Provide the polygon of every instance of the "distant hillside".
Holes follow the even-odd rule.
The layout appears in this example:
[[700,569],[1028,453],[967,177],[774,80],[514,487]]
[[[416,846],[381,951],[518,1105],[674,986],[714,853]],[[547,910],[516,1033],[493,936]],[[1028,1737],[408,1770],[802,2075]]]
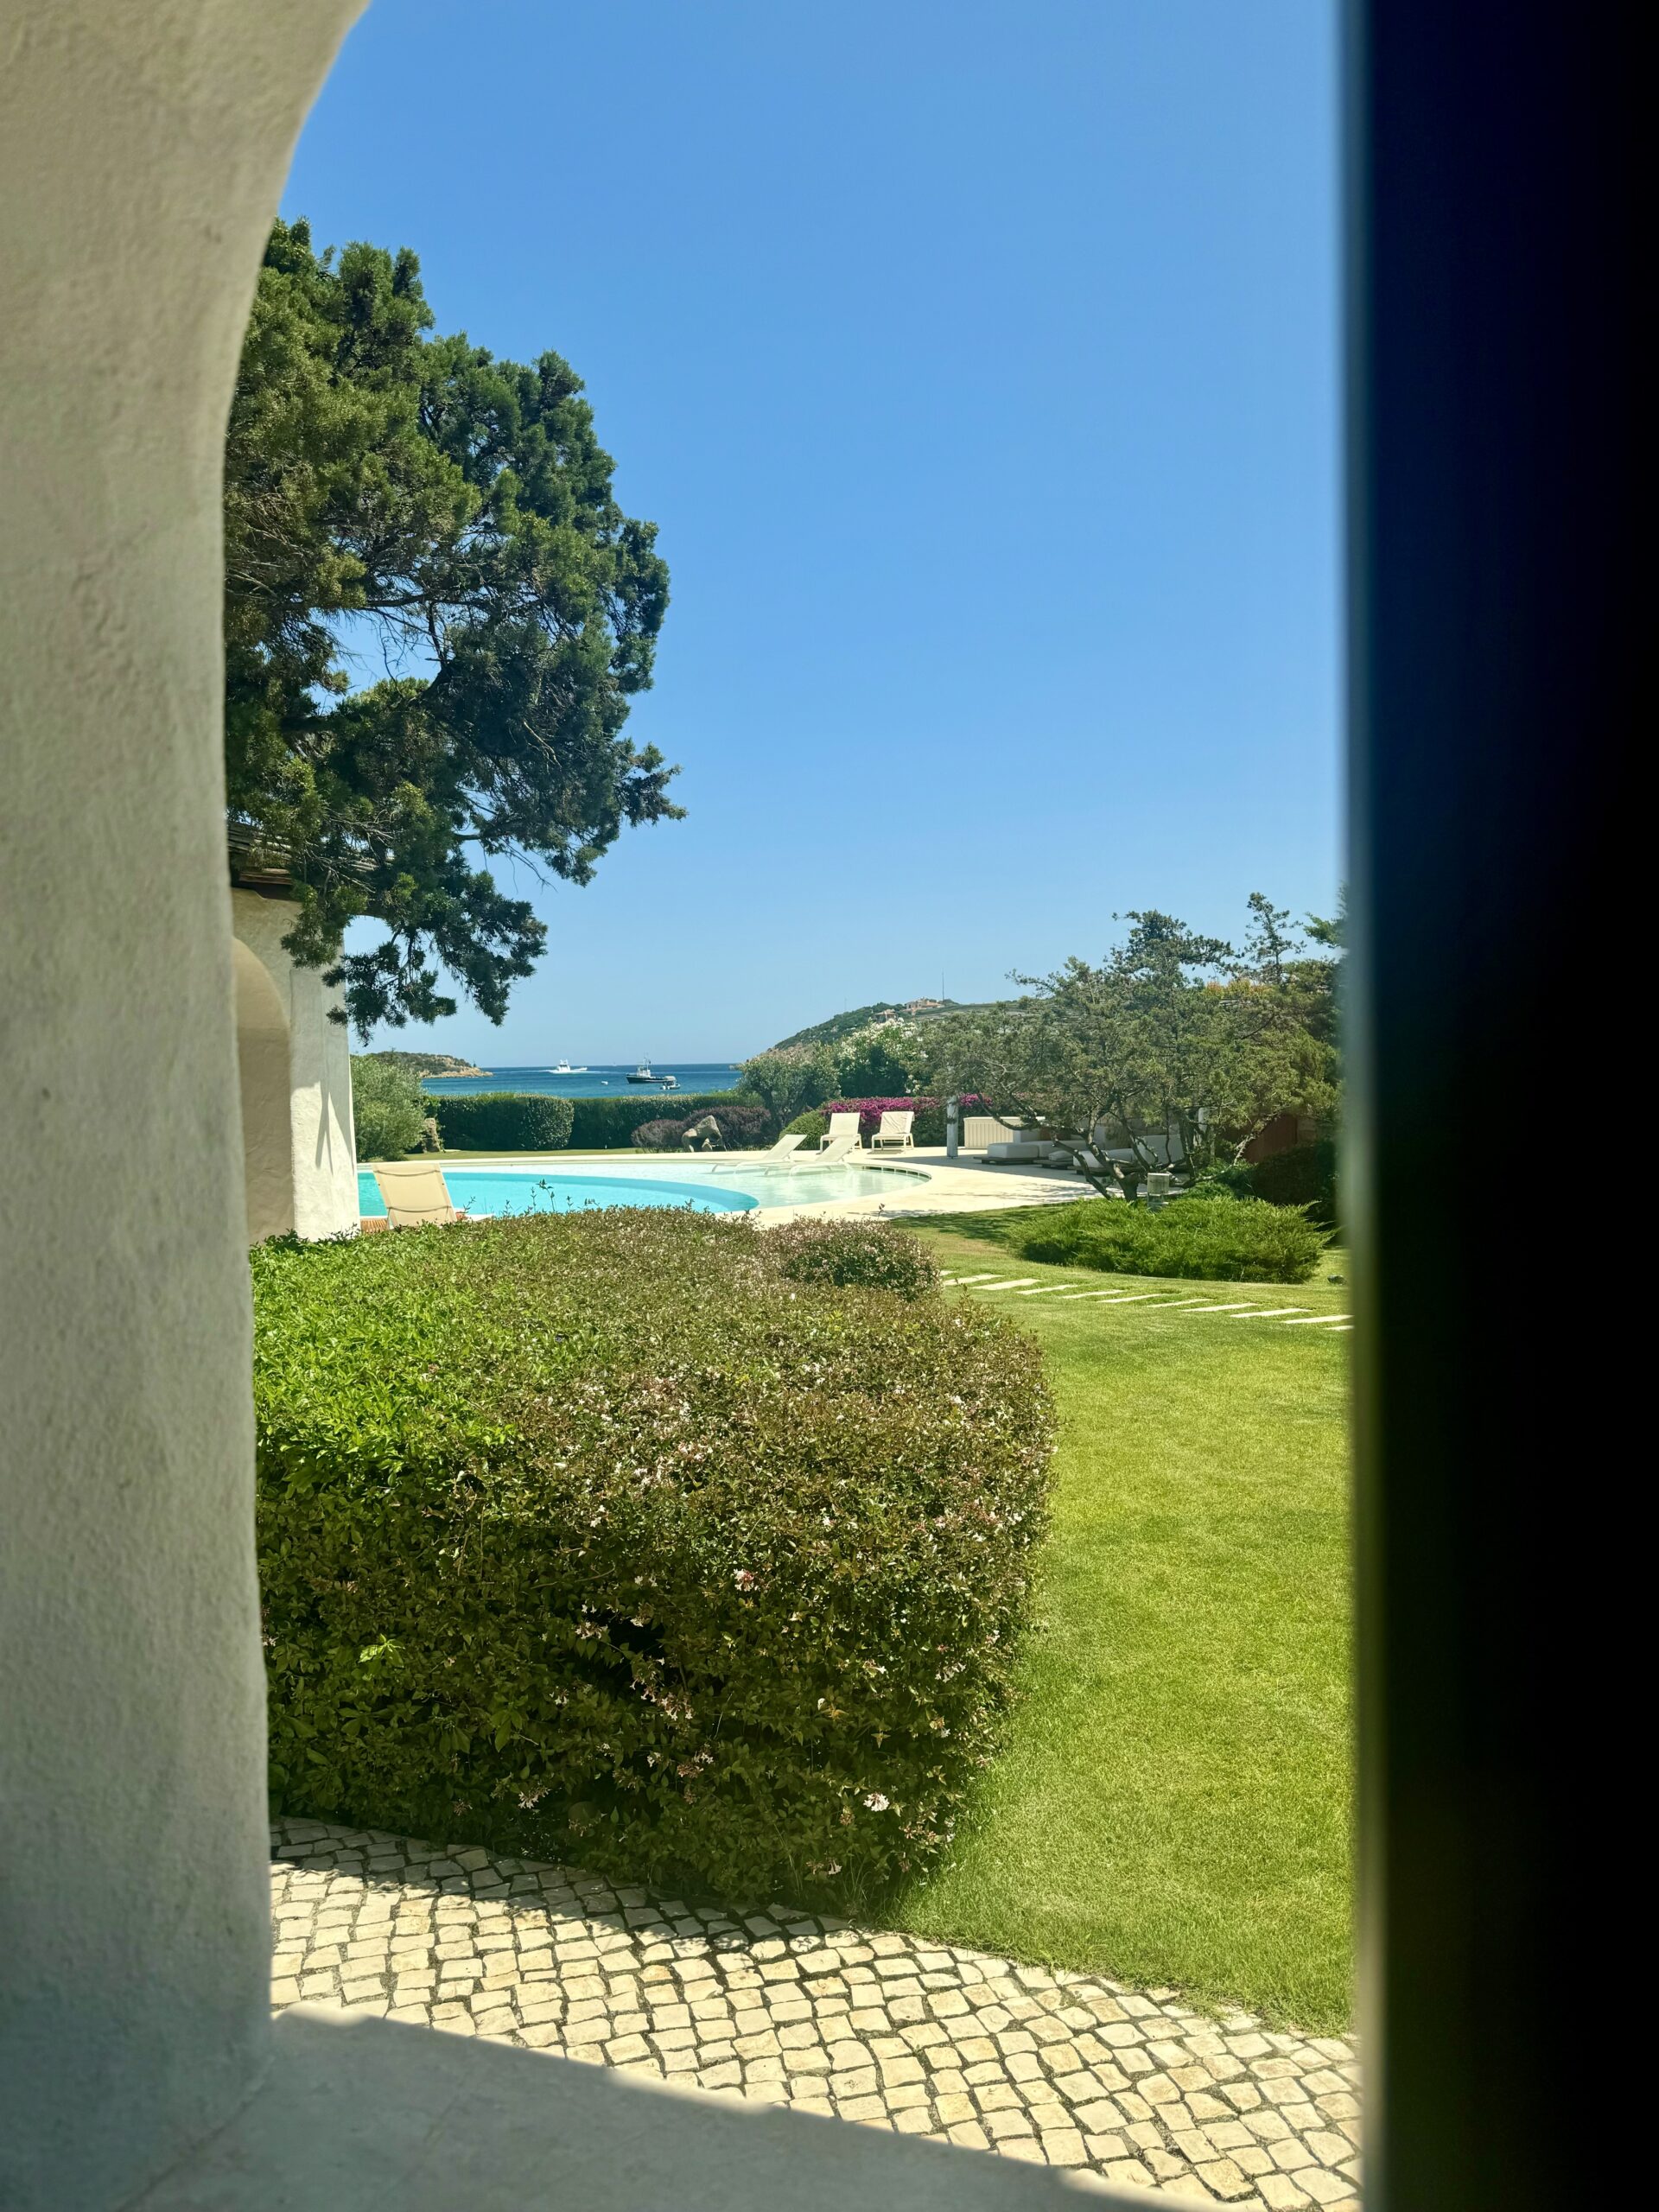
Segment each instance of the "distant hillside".
[[442,1053],[386,1050],[375,1052],[363,1056],[406,1071],[417,1076],[480,1076],[491,1072],[477,1067],[467,1060]]
[[918,1006],[915,1014],[907,1014],[906,1001],[881,1001],[847,1011],[782,1039],[772,1049],[836,1042],[890,1016],[908,1019],[925,1018],[926,1014],[957,1010],[957,1001],[943,1000]]

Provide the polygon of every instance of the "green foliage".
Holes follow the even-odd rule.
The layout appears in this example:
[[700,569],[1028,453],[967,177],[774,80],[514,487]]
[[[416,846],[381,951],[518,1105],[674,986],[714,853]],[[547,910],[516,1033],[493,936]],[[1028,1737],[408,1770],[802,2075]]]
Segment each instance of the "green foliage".
[[563,1149],[569,1144],[573,1116],[573,1101],[556,1096],[503,1092],[429,1097],[426,1103],[437,1119],[439,1131],[445,1146],[473,1150],[531,1151]]
[[488,1073],[464,1059],[442,1053],[378,1049],[372,1053],[353,1057],[353,1064],[359,1058],[400,1069],[414,1076],[465,1077]]
[[680,1148],[685,1124],[679,1118],[659,1118],[639,1124],[632,1133],[631,1143],[637,1147],[652,1150],[669,1150]]
[[721,1110],[734,1102],[734,1093],[692,1095],[652,1093],[574,1100],[569,1147],[578,1150],[620,1148],[628,1147],[634,1130],[645,1122],[665,1118],[683,1119],[693,1114]]
[[906,1031],[896,1026],[869,1030],[836,1046],[836,1095],[843,1098],[906,1096],[912,1092],[911,1070],[916,1057]]
[[[761,1147],[772,1134],[772,1120],[766,1109],[756,1102],[735,1097],[715,1106],[696,1108],[681,1117],[645,1123],[633,1132],[632,1142],[652,1148],[690,1147],[695,1132],[704,1131],[695,1139],[698,1147],[706,1145],[708,1123],[712,1120],[717,1129],[721,1145],[728,1149],[746,1149]],[[650,1131],[661,1132],[657,1137],[646,1135]]]
[[1337,1184],[1338,1159],[1336,1141],[1326,1139],[1310,1145],[1294,1147],[1272,1155],[1256,1164],[1251,1173],[1255,1195],[1277,1206],[1305,1208],[1312,1219],[1331,1228],[1338,1220]]
[[[1074,1145],[1079,1167],[1103,1190],[1112,1179],[1095,1146],[1131,1150],[1141,1171],[1183,1158],[1200,1174],[1230,1157],[1276,1113],[1291,1108],[1325,1118],[1336,1111],[1338,1069],[1328,961],[1298,962],[1288,916],[1257,893],[1249,900],[1250,925],[1243,952],[1155,910],[1130,913],[1128,937],[1096,967],[1074,957],[1050,976],[1018,978],[1033,991],[1027,999],[937,1020],[918,1028],[914,1044],[927,1090],[940,1094],[978,1092],[993,1112],[1052,1131],[1056,1141]],[[1316,991],[1306,972],[1314,969],[1325,982]]]
[[839,1221],[804,1220],[781,1224],[767,1232],[767,1259],[791,1281],[883,1290],[911,1301],[938,1290],[938,1270],[926,1250],[915,1238],[885,1224],[861,1218]]
[[[226,768],[231,824],[292,873],[301,906],[289,950],[342,976],[353,1022],[427,1020],[455,1007],[436,989],[439,961],[491,1019],[500,1020],[512,980],[531,971],[546,935],[528,903],[506,897],[476,856],[526,854],[542,871],[582,884],[624,826],[674,817],[661,756],[622,734],[632,696],[648,687],[668,587],[652,526],[621,512],[578,377],[552,352],[529,365],[496,359],[461,335],[434,337],[415,256],[358,244],[318,256],[305,222],[277,222],[266,245],[229,417],[225,475]],[[359,914],[387,925],[383,946],[341,956],[342,931]],[[387,672],[354,690],[347,658]]]
[[817,1146],[828,1133],[828,1117],[823,1111],[814,1109],[799,1114],[788,1124],[785,1133],[800,1135],[806,1139],[808,1147]]
[[801,1113],[821,1104],[836,1087],[837,1071],[834,1053],[827,1045],[778,1048],[758,1054],[741,1064],[741,1090],[759,1101],[766,1109],[774,1128],[782,1129]]
[[356,1155],[360,1160],[395,1160],[414,1149],[422,1141],[423,1122],[430,1109],[416,1073],[378,1055],[353,1055],[350,1060]]
[[1303,1282],[1312,1275],[1323,1253],[1326,1238],[1301,1212],[1249,1198],[1219,1204],[1183,1196],[1155,1213],[1135,1205],[1096,1198],[1055,1207],[1009,1237],[1013,1248],[1029,1258],[1131,1274],[1222,1281]]
[[254,1258],[259,1540],[269,1669],[272,1789],[280,1808],[580,1859],[619,1876],[746,1896],[861,1897],[938,1852],[994,1744],[1028,1607],[1033,1551],[1045,1524],[1052,1417],[1033,1342],[995,1316],[967,1307],[789,1281],[770,1237],[738,1217],[645,1209],[522,1218],[329,1244],[262,1247]]

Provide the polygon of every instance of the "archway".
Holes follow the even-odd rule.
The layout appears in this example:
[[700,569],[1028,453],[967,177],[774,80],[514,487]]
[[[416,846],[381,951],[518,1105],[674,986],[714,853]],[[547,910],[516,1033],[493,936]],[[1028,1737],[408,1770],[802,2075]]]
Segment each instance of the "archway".
[[294,1224],[289,1037],[288,1019],[275,982],[257,954],[238,938],[233,941],[234,1001],[242,1132],[244,1146],[248,1241],[251,1243],[292,1230]]

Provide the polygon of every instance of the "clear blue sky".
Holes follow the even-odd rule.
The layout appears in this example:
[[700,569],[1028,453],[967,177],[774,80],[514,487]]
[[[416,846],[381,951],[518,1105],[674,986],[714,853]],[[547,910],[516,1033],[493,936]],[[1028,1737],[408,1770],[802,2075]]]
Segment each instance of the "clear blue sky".
[[624,836],[587,889],[524,887],[551,925],[549,952],[498,1031],[474,1012],[402,1037],[496,1062],[736,1057],[841,1007],[889,995],[996,996],[1007,976],[1104,949],[1117,911],[1154,904],[1227,935],[1253,888],[1298,910],[1332,911],[1338,871],[1338,467],[1334,22],[1331,0],[379,0],[355,30],[303,134],[283,212],[310,216],[320,244],[359,238],[416,250],[439,325],[518,359],[552,346],[584,377],[625,506],[658,523],[673,588],[656,676],[631,725],[679,763],[687,821]]

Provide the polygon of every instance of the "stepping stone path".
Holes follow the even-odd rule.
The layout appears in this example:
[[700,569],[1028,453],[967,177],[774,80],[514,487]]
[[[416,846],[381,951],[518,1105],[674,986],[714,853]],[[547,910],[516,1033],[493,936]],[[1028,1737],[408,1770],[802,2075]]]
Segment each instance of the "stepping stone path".
[[588,1878],[567,1867],[290,1820],[275,1828],[273,2005],[313,2000],[655,2075],[682,2088],[718,2090],[1042,2163],[1205,2202],[1291,2212],[1313,2205],[1358,2212],[1357,2061],[1353,2040],[1268,2033],[1252,2015],[1204,2016],[1166,1988],[1136,1992],[1096,1976],[1058,1972],[775,1907],[741,1920]]
[[1206,1297],[1169,1300],[1159,1293],[1135,1294],[1092,1289],[1077,1283],[1039,1284],[1035,1278],[1000,1278],[986,1274],[960,1275],[942,1270],[940,1280],[947,1286],[984,1292],[1009,1290],[1027,1298],[1056,1294],[1065,1300],[1090,1300],[1116,1305],[1142,1305],[1163,1313],[1181,1313],[1185,1319],[1207,1314],[1235,1320],[1262,1319],[1288,1326],[1318,1326],[1340,1332],[1351,1332],[1351,1318],[1347,1313],[1309,1314],[1304,1307],[1262,1307],[1249,1304],[1212,1304]]

